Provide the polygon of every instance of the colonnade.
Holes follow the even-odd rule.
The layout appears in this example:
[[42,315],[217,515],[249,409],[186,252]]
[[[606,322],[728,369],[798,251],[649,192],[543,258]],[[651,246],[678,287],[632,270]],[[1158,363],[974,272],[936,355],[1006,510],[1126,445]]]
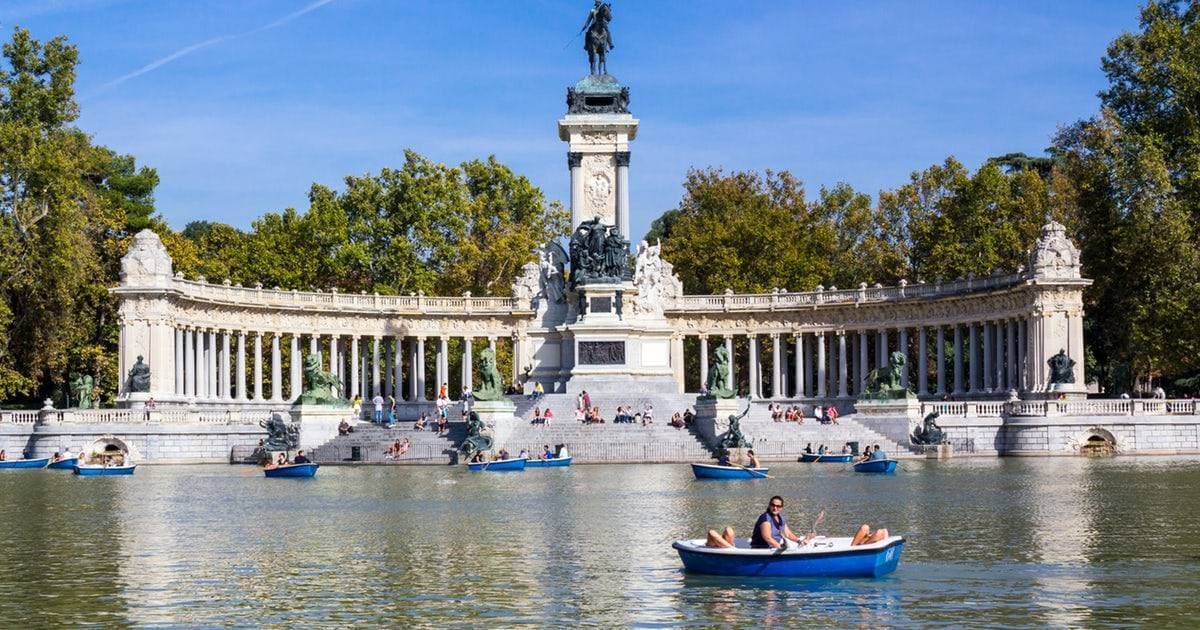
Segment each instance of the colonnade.
[[[925,326],[755,333],[711,333],[699,335],[699,384],[705,385],[711,356],[718,343],[725,346],[732,360],[728,386],[757,398],[844,398],[864,394],[870,370],[887,365],[891,352],[902,351],[908,360],[901,370],[901,384],[924,397],[1005,395],[1009,390],[1027,391],[1036,380],[1036,370],[1042,368],[1027,361],[1032,341],[1029,335],[1029,317],[1018,317],[967,323]],[[739,337],[747,339],[744,343],[733,343]],[[769,363],[761,358],[769,350]],[[745,351],[734,354],[740,345]]]
[[[308,346],[304,356],[317,356],[321,369],[336,374],[341,384],[340,395],[347,398],[357,395],[368,401],[376,395],[414,402],[430,401],[436,397],[440,385],[451,382],[449,343],[452,339],[461,339],[462,360],[458,391],[447,391],[450,398],[459,399],[463,387],[473,388],[475,337],[443,336],[376,336],[236,330],[183,326],[174,328],[174,394],[189,400],[211,402],[225,401],[288,403],[295,401],[302,392],[302,347]],[[434,358],[432,374],[427,370],[426,350],[432,341]],[[495,351],[497,335],[481,338]],[[288,365],[288,378],[284,378],[285,348]],[[514,350],[519,352],[522,344],[514,342]],[[265,378],[264,368],[269,369],[269,382]],[[513,366],[519,365],[519,357],[514,356]]]

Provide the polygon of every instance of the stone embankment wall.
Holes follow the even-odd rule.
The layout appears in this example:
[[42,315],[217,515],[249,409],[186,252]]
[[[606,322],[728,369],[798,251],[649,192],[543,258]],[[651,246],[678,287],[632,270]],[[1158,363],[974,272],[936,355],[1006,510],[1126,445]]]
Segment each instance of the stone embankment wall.
[[1200,417],[1167,415],[1162,416],[1118,417],[1097,415],[1036,418],[939,418],[938,423],[946,432],[957,454],[991,455],[1024,456],[1077,454],[1090,437],[1096,436],[1112,443],[1118,454],[1200,454]]

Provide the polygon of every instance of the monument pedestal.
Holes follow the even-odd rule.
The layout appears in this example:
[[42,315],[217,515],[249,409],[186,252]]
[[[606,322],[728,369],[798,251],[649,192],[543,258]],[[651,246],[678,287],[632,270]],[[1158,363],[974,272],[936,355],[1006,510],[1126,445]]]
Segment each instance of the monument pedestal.
[[729,427],[729,415],[739,416],[742,411],[744,402],[736,398],[722,399],[702,397],[696,401],[696,418],[695,422],[697,431],[709,446],[713,448],[717,447],[720,439],[727,431]]
[[924,454],[926,459],[950,459],[953,455],[953,449],[951,445],[947,444],[936,444],[932,445],[924,445],[923,448]]
[[310,450],[335,438],[338,434],[338,426],[342,420],[351,420],[353,415],[352,407],[346,406],[318,405],[302,405],[294,405],[291,409],[291,420],[299,425],[299,449]]
[[901,445],[908,445],[913,431],[921,422],[921,402],[914,397],[893,399],[871,399],[859,400],[856,404],[856,413],[855,420],[864,426],[887,437]]
[[471,406],[471,410],[477,413],[487,428],[491,433],[493,441],[493,448],[498,449],[505,445],[512,433],[517,421],[514,414],[515,406],[512,402],[506,399],[492,401],[477,401]]

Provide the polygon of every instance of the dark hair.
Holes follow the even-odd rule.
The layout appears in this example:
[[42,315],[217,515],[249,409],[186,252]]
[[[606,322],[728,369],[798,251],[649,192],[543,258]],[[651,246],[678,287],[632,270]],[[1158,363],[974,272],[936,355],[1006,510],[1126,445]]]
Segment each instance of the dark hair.
[[878,444],[875,444],[873,448],[877,450],[880,448]]
[[777,500],[779,501],[781,505],[784,505],[785,503],[782,497],[777,495],[770,497],[768,504],[769,503],[770,504],[775,502]]
[[749,449],[747,450],[748,454],[753,455],[754,453],[753,449]]

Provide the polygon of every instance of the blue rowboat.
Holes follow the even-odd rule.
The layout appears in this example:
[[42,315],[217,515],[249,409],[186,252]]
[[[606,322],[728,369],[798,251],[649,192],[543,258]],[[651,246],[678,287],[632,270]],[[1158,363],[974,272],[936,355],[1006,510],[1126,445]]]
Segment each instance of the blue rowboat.
[[49,469],[72,470],[77,464],[79,458],[73,457],[60,459],[59,461],[49,463],[46,467]]
[[83,476],[133,475],[136,465],[113,466],[95,465],[77,465],[73,467],[74,474]]
[[509,459],[492,461],[490,462],[476,462],[467,464],[470,471],[509,471],[524,470],[527,464],[527,458],[511,458]]
[[319,464],[313,463],[302,463],[300,464],[288,464],[270,468],[264,469],[266,478],[309,478],[314,477],[319,467]]
[[869,460],[864,462],[856,463],[854,467],[855,472],[866,473],[894,473],[897,466],[897,461],[892,459],[881,459],[879,460]]
[[528,459],[526,462],[525,467],[531,468],[552,467],[567,467],[571,465],[572,457],[565,457],[542,459]]
[[832,463],[846,463],[851,462],[854,456],[853,454],[827,454],[821,455],[805,453],[801,455],[800,462],[807,462]]
[[678,552],[686,570],[693,573],[727,576],[808,577],[850,578],[859,577],[880,577],[895,570],[899,562],[904,541],[903,537],[893,536],[879,542],[867,545],[850,546],[851,538],[816,538],[809,545],[782,550],[749,548],[749,539],[738,539],[734,548],[708,548],[704,539],[677,541],[672,545]]
[[33,459],[25,459],[0,461],[0,469],[31,469],[44,468],[49,461],[49,458],[37,458]]
[[753,468],[737,466],[724,466],[708,464],[691,463],[694,474],[697,479],[721,479],[725,480],[744,479],[766,479],[769,468]]

